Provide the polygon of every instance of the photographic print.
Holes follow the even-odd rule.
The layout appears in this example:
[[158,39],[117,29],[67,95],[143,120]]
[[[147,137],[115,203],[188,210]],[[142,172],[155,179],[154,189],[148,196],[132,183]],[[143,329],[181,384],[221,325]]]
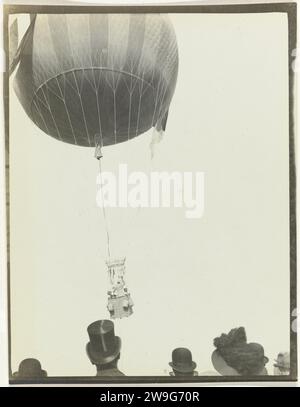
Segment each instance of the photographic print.
[[291,381],[297,380],[297,356],[295,175],[294,62],[296,43],[296,3],[268,4],[181,6],[57,6],[11,5],[5,7],[6,72],[5,90],[9,326],[9,383],[105,383]]

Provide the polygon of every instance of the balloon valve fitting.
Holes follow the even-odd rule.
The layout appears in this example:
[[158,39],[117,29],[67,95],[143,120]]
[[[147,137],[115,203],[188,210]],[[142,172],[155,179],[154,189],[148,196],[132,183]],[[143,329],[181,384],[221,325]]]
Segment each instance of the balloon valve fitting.
[[95,140],[95,154],[94,154],[96,159],[99,160],[103,157],[102,148],[102,143],[96,135]]

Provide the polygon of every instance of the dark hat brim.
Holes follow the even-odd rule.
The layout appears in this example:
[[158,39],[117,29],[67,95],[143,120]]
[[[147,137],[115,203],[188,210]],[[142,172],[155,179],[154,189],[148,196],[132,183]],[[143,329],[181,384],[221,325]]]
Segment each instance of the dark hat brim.
[[171,362],[169,362],[169,366],[173,367],[171,368],[179,372],[186,373],[193,371],[196,367],[197,365],[193,360],[192,363],[189,365],[185,366],[179,365],[175,363]]
[[106,356],[103,355],[103,353],[95,351],[92,347],[90,343],[90,341],[86,346],[86,351],[89,357],[94,364],[106,364],[111,362],[119,355],[121,348],[121,338],[117,336],[115,336],[115,348],[113,352]]
[[28,379],[32,379],[44,377],[47,377],[47,372],[45,370],[41,370],[38,374],[34,375],[20,375],[20,373],[18,372],[14,372],[12,376],[12,377],[17,378]]

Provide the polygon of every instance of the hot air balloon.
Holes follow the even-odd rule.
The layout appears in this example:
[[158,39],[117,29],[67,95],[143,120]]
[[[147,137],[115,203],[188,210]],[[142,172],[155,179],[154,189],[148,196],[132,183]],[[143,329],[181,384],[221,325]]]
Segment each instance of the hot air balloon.
[[[100,175],[101,169],[102,147],[127,141],[154,127],[160,134],[165,130],[169,108],[177,80],[178,62],[178,53],[175,32],[166,14],[100,14],[40,14],[31,16],[31,23],[11,61],[10,73],[19,65],[14,80],[14,88],[18,98],[29,118],[45,133],[63,142],[80,146],[95,147],[95,156],[99,161]],[[133,303],[124,281],[125,259],[110,259],[109,235],[106,223],[108,250],[107,267],[112,289],[108,292],[108,309],[112,318],[118,318],[131,315]]]

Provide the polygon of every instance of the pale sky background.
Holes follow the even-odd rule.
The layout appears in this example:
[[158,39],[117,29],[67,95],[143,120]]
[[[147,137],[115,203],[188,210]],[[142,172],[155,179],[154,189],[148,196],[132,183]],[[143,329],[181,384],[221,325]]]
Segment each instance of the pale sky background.
[[[151,162],[149,146],[151,131],[132,141],[104,149],[103,170],[116,170],[119,163],[127,163],[130,170],[149,171],[200,171],[205,173],[205,215],[199,220],[185,219],[183,209],[108,210],[114,253],[127,256],[127,283],[135,305],[132,317],[115,321],[115,332],[123,339],[119,368],[127,375],[168,375],[172,349],[181,346],[190,348],[200,373],[212,369],[210,358],[213,348],[213,338],[238,326],[245,326],[249,342],[261,342],[270,361],[268,366],[269,374],[273,372],[272,361],[281,350],[289,350],[289,205],[288,182],[288,103],[287,18],[284,13],[212,15],[214,14],[170,15],[177,35],[179,51],[179,74],[164,139],[157,147],[155,157]],[[36,127],[26,115],[11,88],[10,100],[11,271],[12,349],[12,369],[16,371],[20,361],[28,356],[38,358],[50,376],[74,376],[95,375],[95,370],[84,353],[88,338],[86,328],[92,321],[110,317],[106,308],[107,275],[104,262],[106,253],[104,224],[101,211],[96,205],[96,179],[98,166],[93,149],[68,145],[49,137]],[[26,26],[28,16],[20,16],[19,21]]]

